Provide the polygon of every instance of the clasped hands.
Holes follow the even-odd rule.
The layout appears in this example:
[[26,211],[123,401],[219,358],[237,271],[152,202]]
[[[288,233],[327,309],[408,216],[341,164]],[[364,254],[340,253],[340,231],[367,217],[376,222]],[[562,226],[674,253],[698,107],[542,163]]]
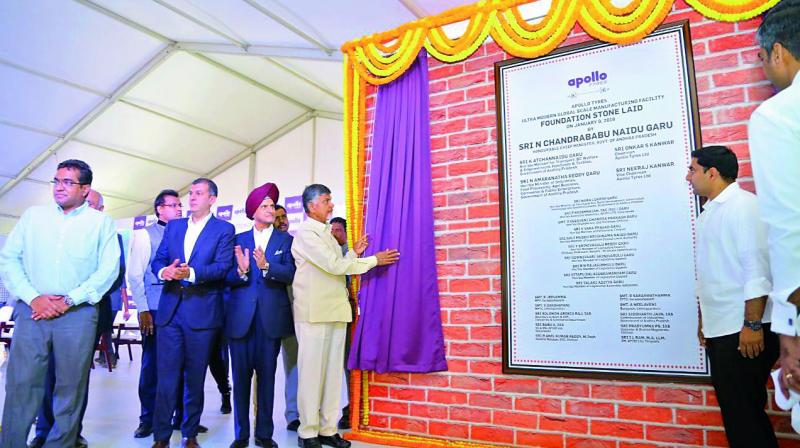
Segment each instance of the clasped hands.
[[[383,251],[375,253],[377,260],[377,265],[380,266],[390,265],[399,261],[400,253],[395,249],[387,249]],[[365,234],[359,239],[355,243],[353,250],[358,256],[361,256],[367,248],[369,244],[369,235]]]
[[32,314],[32,319],[37,320],[49,320],[63,315],[70,307],[64,302],[64,296],[52,295],[40,295],[33,299],[30,304],[33,311]]
[[190,269],[187,263],[180,263],[180,259],[175,259],[172,264],[164,268],[161,275],[164,280],[171,281],[178,281],[188,279],[190,275]]
[[[235,258],[237,262],[238,274],[242,276],[248,273],[250,269],[250,252],[248,248],[243,249],[237,244],[234,249]],[[268,270],[269,266],[263,249],[257,246],[253,253],[253,257],[259,270]]]

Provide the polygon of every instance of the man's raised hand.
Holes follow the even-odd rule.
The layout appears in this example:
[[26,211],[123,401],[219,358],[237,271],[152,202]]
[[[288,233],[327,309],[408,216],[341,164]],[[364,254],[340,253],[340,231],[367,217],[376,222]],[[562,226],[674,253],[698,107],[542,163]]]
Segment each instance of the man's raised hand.
[[249,270],[250,260],[250,256],[249,249],[245,248],[243,251],[240,245],[236,245],[234,248],[234,252],[238,267],[238,272],[240,276],[246,274]]
[[390,265],[395,263],[399,261],[400,255],[399,251],[392,249],[388,249],[377,253],[375,255],[378,261],[377,264],[379,266]]

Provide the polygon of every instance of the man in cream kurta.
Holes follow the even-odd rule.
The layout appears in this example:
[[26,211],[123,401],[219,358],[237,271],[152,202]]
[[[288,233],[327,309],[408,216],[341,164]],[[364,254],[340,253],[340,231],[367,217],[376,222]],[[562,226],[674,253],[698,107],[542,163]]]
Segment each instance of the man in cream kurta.
[[343,372],[342,368],[347,322],[353,320],[344,276],[362,274],[376,266],[393,264],[400,258],[397,250],[386,250],[369,257],[359,258],[368,245],[366,235],[354,245],[353,249],[343,256],[340,246],[332,235],[327,219],[333,209],[329,188],[315,183],[305,188],[302,196],[304,207],[309,219],[303,222],[298,229],[292,248],[296,269],[293,285],[294,301],[293,306],[295,329],[299,344],[298,361],[299,378],[298,397],[298,408],[300,416],[298,435],[299,446],[316,448],[322,445],[346,448],[351,445],[337,434],[337,425]]

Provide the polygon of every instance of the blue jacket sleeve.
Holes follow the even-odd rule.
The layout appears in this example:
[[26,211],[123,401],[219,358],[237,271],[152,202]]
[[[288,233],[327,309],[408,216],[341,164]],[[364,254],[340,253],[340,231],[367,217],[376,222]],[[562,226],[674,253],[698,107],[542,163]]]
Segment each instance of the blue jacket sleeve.
[[282,283],[291,284],[293,280],[296,268],[294,259],[291,252],[291,247],[293,239],[292,237],[287,235],[286,241],[282,255],[278,261],[270,262],[269,269],[267,276],[270,280],[277,281]]
[[[248,282],[240,277],[238,273],[238,264],[235,255],[232,258],[232,262],[225,279],[226,284],[233,287],[241,286],[247,284]],[[234,239],[234,245],[244,246],[237,235]]]

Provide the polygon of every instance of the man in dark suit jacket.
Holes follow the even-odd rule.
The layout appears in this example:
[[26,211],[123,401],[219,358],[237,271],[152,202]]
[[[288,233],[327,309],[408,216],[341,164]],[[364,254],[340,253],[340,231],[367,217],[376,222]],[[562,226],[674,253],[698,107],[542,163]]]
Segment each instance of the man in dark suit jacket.
[[250,429],[250,394],[253,372],[257,374],[257,407],[255,435],[255,445],[262,447],[278,447],[272,438],[274,427],[272,419],[274,396],[274,382],[277,363],[282,338],[294,333],[292,313],[287,287],[292,282],[295,271],[295,263],[291,253],[292,236],[287,233],[273,230],[275,204],[279,196],[278,188],[273,183],[267,183],[252,191],[246,201],[246,216],[254,221],[253,229],[236,235],[235,256],[236,262],[228,274],[227,282],[231,289],[227,305],[226,332],[229,342],[233,372],[235,438],[229,448],[244,448],[249,445]]
[[184,447],[199,447],[196,437],[204,400],[203,389],[213,343],[223,324],[223,293],[225,278],[233,263],[233,241],[235,232],[233,225],[215,218],[211,213],[211,207],[216,201],[218,192],[216,184],[209,179],[199,178],[193,182],[189,192],[191,217],[173,220],[168,225],[151,266],[156,277],[165,281],[155,322],[157,326],[157,369],[158,379],[154,420],[154,448],[168,448],[172,429],[170,420],[176,404],[181,373],[185,377],[184,416],[181,426]]

